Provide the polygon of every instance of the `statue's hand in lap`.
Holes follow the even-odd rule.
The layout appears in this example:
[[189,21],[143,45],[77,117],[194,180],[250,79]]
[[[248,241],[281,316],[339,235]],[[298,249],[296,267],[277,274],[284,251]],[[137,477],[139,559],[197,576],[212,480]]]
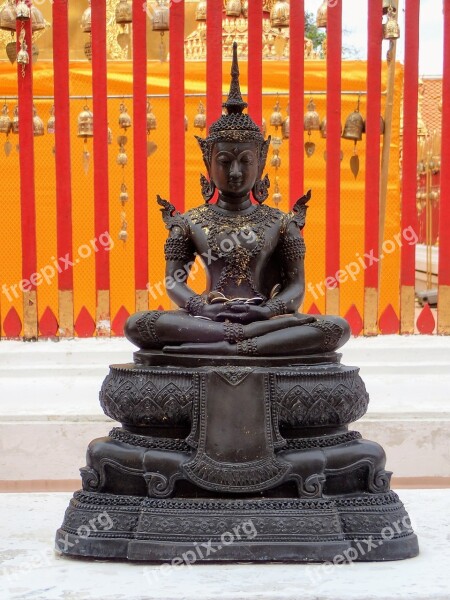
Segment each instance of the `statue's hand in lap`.
[[231,322],[235,322],[245,324],[257,321],[269,320],[272,316],[269,307],[256,305],[239,303],[233,304],[226,303],[228,304],[222,307],[222,311],[218,314],[216,320],[221,321],[229,320]]

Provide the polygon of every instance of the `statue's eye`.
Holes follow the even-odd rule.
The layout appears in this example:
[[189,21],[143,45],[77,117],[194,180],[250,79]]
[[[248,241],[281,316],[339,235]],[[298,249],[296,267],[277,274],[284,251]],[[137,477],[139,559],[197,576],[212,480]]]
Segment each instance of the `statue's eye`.
[[223,165],[225,165],[229,164],[230,161],[229,160],[226,156],[220,156],[218,157],[217,158],[217,162]]

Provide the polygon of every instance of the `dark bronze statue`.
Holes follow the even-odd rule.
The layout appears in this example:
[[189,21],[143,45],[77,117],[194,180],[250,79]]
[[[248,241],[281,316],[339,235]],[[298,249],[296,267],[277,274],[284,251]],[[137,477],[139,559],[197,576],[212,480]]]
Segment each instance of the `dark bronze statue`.
[[[348,340],[350,333],[347,321],[338,317],[325,317],[318,320],[297,312],[303,300],[305,244],[302,235],[310,193],[299,200],[288,214],[262,204],[268,197],[269,181],[267,175],[262,180],[270,139],[264,140],[259,128],[243,110],[247,105],[243,102],[239,86],[239,72],[236,61],[232,69],[232,79],[229,97],[223,106],[228,112],[212,124],[207,139],[198,138],[210,179],[202,178],[202,188],[205,204],[182,215],[167,201],[158,198],[169,235],[165,247],[167,281],[173,282],[166,291],[182,311],[158,311],[137,313],[129,319],[125,329],[127,338],[142,349],[160,349],[173,353],[267,356],[316,353],[336,350]],[[209,287],[203,295],[196,295],[185,282],[196,255],[203,257]],[[217,204],[209,204],[217,187],[219,193]],[[206,327],[201,318],[212,321]],[[251,203],[250,193],[258,204]]]
[[[201,560],[238,561],[314,561],[393,560],[416,556],[419,547],[402,503],[390,487],[384,449],[347,427],[366,412],[369,398],[357,367],[342,366],[336,350],[349,339],[349,325],[340,317],[314,317],[297,313],[303,299],[305,246],[302,235],[310,193],[299,200],[288,215],[263,204],[268,195],[269,179],[262,177],[270,140],[264,140],[257,125],[243,111],[235,46],[230,94],[224,106],[227,112],[211,125],[208,138],[199,140],[210,179],[201,178],[204,205],[181,216],[169,202],[158,198],[169,235],[165,246],[168,292],[180,310],[140,312],[129,318],[124,332],[138,348],[132,364],[112,365],[99,396],[105,414],[122,424],[89,445],[86,466],[81,469],[83,489],[75,493],[56,538],[57,549],[66,555],[153,561],[197,562]],[[196,256],[202,257],[208,276],[208,290],[198,296],[186,285],[189,269]],[[107,514],[110,527],[101,529],[99,516]],[[218,203],[209,204],[218,188]],[[362,541],[372,539],[369,551]]]

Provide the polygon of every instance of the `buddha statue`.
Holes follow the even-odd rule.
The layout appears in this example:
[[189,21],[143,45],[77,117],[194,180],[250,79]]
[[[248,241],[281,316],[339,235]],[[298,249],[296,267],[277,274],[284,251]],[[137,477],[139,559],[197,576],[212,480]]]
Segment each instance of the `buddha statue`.
[[[391,488],[383,447],[347,427],[366,413],[369,398],[357,367],[342,365],[337,350],[350,337],[347,322],[339,317],[318,318],[297,313],[303,298],[305,245],[301,233],[305,221],[309,192],[287,214],[264,205],[269,184],[267,176],[262,178],[268,147],[256,124],[243,111],[235,45],[231,87],[225,106],[228,112],[211,125],[208,137],[199,141],[210,179],[201,178],[205,204],[182,215],[169,202],[158,198],[169,235],[165,245],[168,291],[179,310],[138,312],[127,321],[125,335],[139,348],[132,363],[111,366],[99,395],[104,414],[122,425],[89,443],[81,476],[83,489],[75,492],[56,537],[56,549],[64,555],[159,562],[194,556],[196,561],[332,561],[342,554],[343,560],[393,560],[415,556],[419,548],[404,507]],[[187,286],[187,274],[196,256],[202,257],[208,276],[208,289],[199,296]],[[370,553],[357,553],[364,539],[375,540]],[[239,529],[251,523],[255,528],[254,538]],[[224,543],[231,531],[237,534],[232,544]],[[218,203],[210,203],[218,187]],[[388,528],[394,538],[382,536]]]
[[[204,205],[181,214],[167,201],[157,197],[169,235],[165,245],[167,293],[180,310],[138,312],[129,319],[125,328],[126,337],[142,350],[159,349],[166,353],[268,356],[310,354],[335,351],[349,339],[350,331],[347,321],[339,317],[314,317],[297,313],[305,292],[305,244],[302,235],[310,192],[299,200],[288,214],[262,204],[268,197],[269,180],[267,175],[262,178],[270,141],[263,138],[260,129],[244,111],[247,105],[242,99],[239,83],[239,72],[235,45],[231,74],[232,78],[228,99],[223,105],[227,112],[211,125],[207,139],[197,138],[210,179],[201,176]],[[208,288],[202,295],[195,294],[187,283],[189,269],[197,256],[202,258],[207,274]],[[218,202],[210,203],[218,188]]]

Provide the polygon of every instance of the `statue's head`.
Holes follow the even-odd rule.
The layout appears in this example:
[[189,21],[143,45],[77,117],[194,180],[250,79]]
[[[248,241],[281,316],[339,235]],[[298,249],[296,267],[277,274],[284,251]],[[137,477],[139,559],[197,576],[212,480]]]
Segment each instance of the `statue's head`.
[[262,174],[265,166],[270,140],[265,140],[258,125],[248,115],[242,112],[248,106],[242,99],[239,82],[239,71],[237,59],[237,44],[234,42],[230,90],[227,101],[222,105],[227,111],[210,126],[208,135],[205,139],[196,136],[202,151],[204,162],[210,177],[209,183],[202,177],[202,191],[206,201],[210,200],[216,187],[230,197],[247,195],[252,189],[256,200],[261,203],[267,198],[268,194],[267,190],[270,184],[267,176],[261,181]]

